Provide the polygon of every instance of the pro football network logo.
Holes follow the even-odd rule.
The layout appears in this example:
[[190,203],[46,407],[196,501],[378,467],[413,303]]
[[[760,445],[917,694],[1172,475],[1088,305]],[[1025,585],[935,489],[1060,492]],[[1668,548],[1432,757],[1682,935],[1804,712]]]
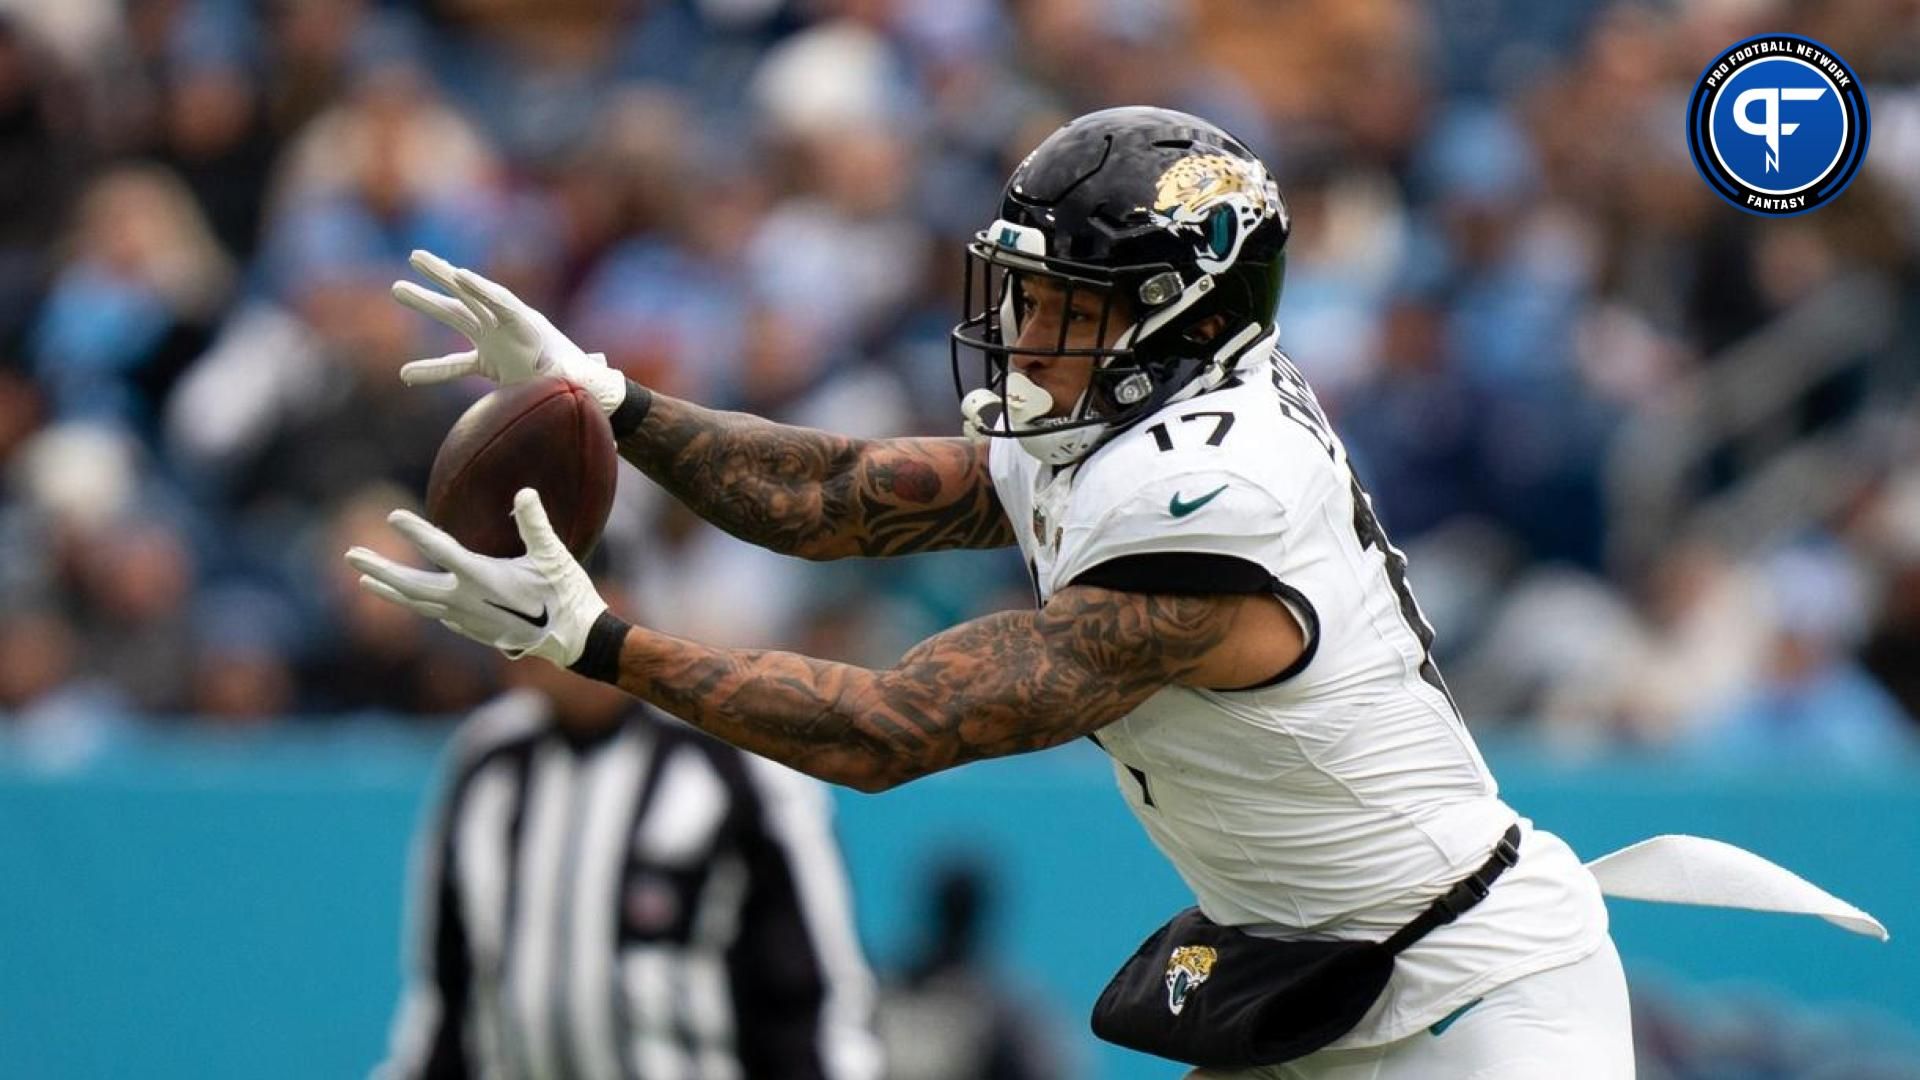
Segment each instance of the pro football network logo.
[[1769,34],[1743,40],[1726,50],[1706,67],[1691,97],[1687,117],[1689,148],[1697,170],[1720,197],[1746,212],[1769,216],[1790,216],[1816,209],[1844,191],[1863,162],[1869,142],[1869,112],[1863,89],[1849,65],[1818,41],[1792,34]]

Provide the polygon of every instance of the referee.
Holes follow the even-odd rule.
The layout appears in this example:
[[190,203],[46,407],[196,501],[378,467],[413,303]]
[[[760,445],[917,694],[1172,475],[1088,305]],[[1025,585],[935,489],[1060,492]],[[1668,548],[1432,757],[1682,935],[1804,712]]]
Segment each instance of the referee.
[[870,1024],[874,986],[856,942],[843,867],[830,825],[828,796],[818,783],[768,761],[733,749],[649,711],[618,691],[538,664],[511,665],[518,688],[478,711],[455,736],[444,791],[416,843],[409,977],[381,1080],[456,1077],[576,1080],[696,1080],[736,1078],[872,1080],[883,1072]]

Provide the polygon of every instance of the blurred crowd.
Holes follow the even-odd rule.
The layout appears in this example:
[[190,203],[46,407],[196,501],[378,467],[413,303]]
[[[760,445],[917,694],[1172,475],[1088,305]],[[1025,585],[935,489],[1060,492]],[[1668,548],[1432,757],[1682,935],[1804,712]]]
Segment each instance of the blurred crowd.
[[[958,431],[945,334],[958,315],[962,239],[989,221],[1007,171],[1061,119],[1104,104],[1156,103],[1203,114],[1242,136],[1274,166],[1294,211],[1282,340],[1332,412],[1439,629],[1443,664],[1475,725],[1535,726],[1566,746],[1879,760],[1915,741],[1920,680],[1920,2],[1534,3],[1499,0],[4,0],[0,29],[0,725],[50,733],[462,711],[498,689],[499,660],[356,589],[338,554],[354,542],[399,556],[383,514],[418,499],[441,435],[484,385],[407,390],[394,375],[401,362],[462,346],[387,296],[417,246],[495,277],[638,380],[699,402],[862,435]],[[638,621],[724,644],[779,644],[878,665],[951,620],[1028,601],[1017,558],[956,554],[868,565],[809,565],[747,548],[692,519],[628,471],[598,566]],[[1686,159],[1682,105],[1705,60],[1740,37],[1786,28],[1823,40],[1862,76],[1875,121],[1866,168],[1845,196],[1814,215],[1761,221],[1717,201]]]

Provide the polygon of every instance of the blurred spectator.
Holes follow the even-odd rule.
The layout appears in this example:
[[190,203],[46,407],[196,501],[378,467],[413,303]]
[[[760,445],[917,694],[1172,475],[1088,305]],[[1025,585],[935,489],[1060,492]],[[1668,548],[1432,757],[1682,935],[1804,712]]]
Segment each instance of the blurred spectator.
[[241,511],[329,505],[368,483],[388,480],[422,493],[438,444],[464,404],[456,392],[405,392],[394,372],[416,349],[418,326],[386,293],[394,271],[390,265],[357,263],[301,278],[287,308],[259,302],[242,309],[185,377],[166,424],[169,452],[190,471],[190,478]]
[[174,525],[159,517],[122,516],[102,523],[97,529],[74,537],[75,575],[86,666],[102,680],[113,685],[132,706],[148,714],[177,715],[187,711],[192,648],[190,602],[197,572],[186,539]]
[[41,745],[59,755],[87,753],[110,735],[134,708],[176,714],[185,703],[169,665],[180,657],[174,640],[195,572],[184,537],[158,506],[138,503],[142,454],[124,430],[85,423],[42,428],[20,443],[7,471],[9,498],[0,502],[0,631],[10,652],[2,705]]
[[1485,425],[1475,390],[1462,373],[1442,335],[1442,313],[1434,304],[1407,297],[1392,303],[1380,318],[1379,368],[1340,405],[1341,428],[1372,496],[1388,515],[1382,520],[1398,541],[1412,541],[1451,518],[1486,514],[1490,509],[1484,498],[1485,465],[1479,460]]
[[1534,695],[1510,702],[1511,715],[1535,715],[1559,743],[1591,749],[1611,744],[1660,749],[1689,739],[1694,726],[1745,693],[1760,680],[1775,618],[1762,574],[1732,558],[1723,547],[1703,539],[1677,538],[1660,557],[1629,602],[1589,575],[1532,576],[1484,640],[1485,662],[1495,670],[1531,672]]
[[[1605,675],[1611,687],[1599,689],[1600,699],[1587,698],[1600,715],[1616,717],[1621,730],[1643,742],[1660,747],[1684,736],[1688,723],[1719,708],[1759,681],[1774,617],[1760,568],[1742,564],[1721,546],[1705,541],[1674,540],[1649,574],[1638,599],[1648,634],[1628,650],[1621,666]],[[1580,706],[1570,703],[1556,710],[1563,724],[1579,723]]]
[[262,27],[270,59],[263,77],[263,106],[269,128],[277,139],[285,139],[327,108],[344,91],[356,44],[376,32],[370,14],[374,7],[365,0],[277,0],[262,10]]
[[1765,567],[1776,624],[1759,679],[1722,707],[1699,719],[1689,739],[1691,748],[1719,759],[1769,759],[1865,766],[1901,760],[1916,748],[1915,733],[1893,698],[1861,668],[1852,656],[1865,630],[1866,599],[1859,573],[1841,551],[1829,545],[1793,547],[1774,556]]
[[227,253],[244,260],[253,256],[267,192],[267,182],[278,147],[257,88],[247,71],[234,61],[222,58],[179,63],[169,74],[166,90],[162,160],[181,177],[193,194],[212,231]]
[[677,101],[661,95],[628,95],[611,104],[605,115],[594,167],[607,195],[615,200],[627,235],[612,242],[581,283],[570,322],[617,367],[669,393],[683,392],[704,400],[727,401],[740,391],[741,337],[749,303],[743,261],[745,248],[764,211],[765,187],[745,170],[748,162],[733,160],[699,132]]
[[111,744],[130,724],[132,717],[113,690],[81,674],[78,635],[67,618],[51,610],[10,608],[0,612],[0,708],[0,732],[45,765],[57,767],[84,760]]
[[133,165],[106,174],[91,184],[80,203],[64,260],[40,315],[32,343],[34,370],[58,418],[115,421],[147,432],[180,374],[206,346],[230,296],[235,272],[182,183],[170,171]]
[[[636,5],[607,0],[432,0],[421,5],[436,27],[435,46],[443,58],[439,70],[450,91],[480,120],[492,142],[516,159],[531,162],[547,161],[590,136],[598,102],[615,90],[624,24],[634,16]],[[697,47],[698,37],[681,44]]]
[[[134,505],[142,465],[137,446],[123,430],[96,425],[72,424],[42,428],[20,442],[7,470],[8,496],[0,505],[0,607],[59,620],[65,637],[79,638],[78,620],[86,603],[80,592],[82,567],[103,561],[88,545],[112,538],[116,523],[137,517]],[[76,659],[63,667],[79,676],[84,670]]]
[[0,15],[0,349],[13,352],[28,324],[48,271],[46,266],[86,153],[78,108],[54,63],[13,18]]
[[1920,723],[1920,469],[1910,468],[1891,480],[1864,526],[1863,546],[1876,558],[1880,580],[1879,599],[1871,628],[1861,650],[1861,661],[1868,671],[1885,685],[1903,707],[1909,720]]
[[295,713],[299,707],[295,657],[299,639],[296,612],[282,595],[262,587],[231,583],[206,590],[193,611],[193,660],[189,678],[189,706],[194,714],[212,723],[233,726],[252,726],[272,722]]
[[992,968],[984,939],[993,913],[995,884],[981,861],[954,858],[936,867],[923,882],[927,907],[919,922],[928,930],[918,952],[888,984],[881,999],[880,1032],[886,1048],[890,1080],[1051,1080],[1068,1074],[1063,1043],[1039,1007],[1010,986],[1010,975]]
[[1335,161],[1326,151],[1302,152],[1290,159],[1288,196],[1295,221],[1317,221],[1316,227],[1297,231],[1298,251],[1289,243],[1289,274],[1282,298],[1290,312],[1288,337],[1316,343],[1311,361],[1316,389],[1334,415],[1344,415],[1343,401],[1356,387],[1379,372],[1375,351],[1388,348],[1377,321],[1395,290],[1407,292],[1426,253],[1410,249],[1416,238],[1411,211],[1393,177],[1381,170]]
[[370,264],[346,269],[337,277],[310,277],[301,284],[295,304],[303,333],[310,334],[322,364],[315,393],[288,403],[282,396],[257,458],[248,462],[251,480],[231,493],[239,505],[290,500],[326,505],[373,481],[391,481],[412,492],[423,492],[438,444],[465,404],[458,396],[435,392],[409,393],[399,386],[395,371],[412,350],[419,327],[386,295],[391,271]]
[[[1463,712],[1481,726],[1534,723],[1561,750],[1591,752],[1604,745],[1632,740],[1617,696],[1633,692],[1626,674],[1649,653],[1648,636],[1630,606],[1600,579],[1564,566],[1525,571],[1506,585],[1504,602],[1488,615],[1470,647],[1446,670]],[[1448,623],[1435,621],[1444,633]]]
[[0,368],[0,475],[4,472],[16,453],[28,440],[42,421],[43,404],[37,386],[23,375]]
[[405,557],[399,540],[384,519],[392,509],[409,505],[412,500],[402,491],[385,485],[357,491],[335,514],[324,539],[313,548],[311,573],[325,584],[326,633],[317,635],[313,653],[300,677],[308,696],[307,708],[320,713],[375,709],[393,712],[444,715],[470,709],[492,692],[493,657],[417,618],[402,619],[355,584],[356,574],[338,558],[338,553],[358,544],[393,557]]
[[290,293],[311,275],[337,275],[342,268],[373,263],[403,264],[409,250],[424,247],[479,263],[496,205],[497,161],[471,125],[438,98],[425,72],[404,55],[367,61],[340,102],[314,118],[287,148],[274,193],[276,221],[269,235],[268,267],[275,285]]
[[781,315],[790,330],[828,350],[844,346],[877,329],[889,314],[912,298],[915,274],[924,263],[925,230],[909,216],[907,199],[915,180],[913,133],[908,126],[911,87],[882,36],[855,22],[827,22],[786,40],[770,52],[753,88],[764,119],[795,185],[767,214],[744,253],[751,286]]
[[787,640],[801,611],[802,596],[795,583],[800,564],[707,527],[675,500],[656,501],[657,518],[646,551],[633,561],[632,575],[625,584],[633,596],[634,610],[667,632],[718,642],[729,647],[772,647]]
[[18,722],[34,707],[65,687],[77,672],[79,649],[76,632],[68,621],[55,612],[12,607],[0,621],[0,718]]

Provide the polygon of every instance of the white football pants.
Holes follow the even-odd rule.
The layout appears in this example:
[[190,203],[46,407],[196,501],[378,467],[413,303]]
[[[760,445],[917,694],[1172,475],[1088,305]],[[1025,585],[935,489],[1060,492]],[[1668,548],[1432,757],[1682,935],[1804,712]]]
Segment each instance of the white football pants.
[[1575,963],[1530,975],[1495,989],[1434,1033],[1429,1029],[1387,1045],[1354,1050],[1325,1050],[1282,1065],[1239,1071],[1193,1070],[1186,1080],[1555,1080],[1631,1080],[1635,1073],[1628,994],[1619,956],[1609,939],[1597,952]]

